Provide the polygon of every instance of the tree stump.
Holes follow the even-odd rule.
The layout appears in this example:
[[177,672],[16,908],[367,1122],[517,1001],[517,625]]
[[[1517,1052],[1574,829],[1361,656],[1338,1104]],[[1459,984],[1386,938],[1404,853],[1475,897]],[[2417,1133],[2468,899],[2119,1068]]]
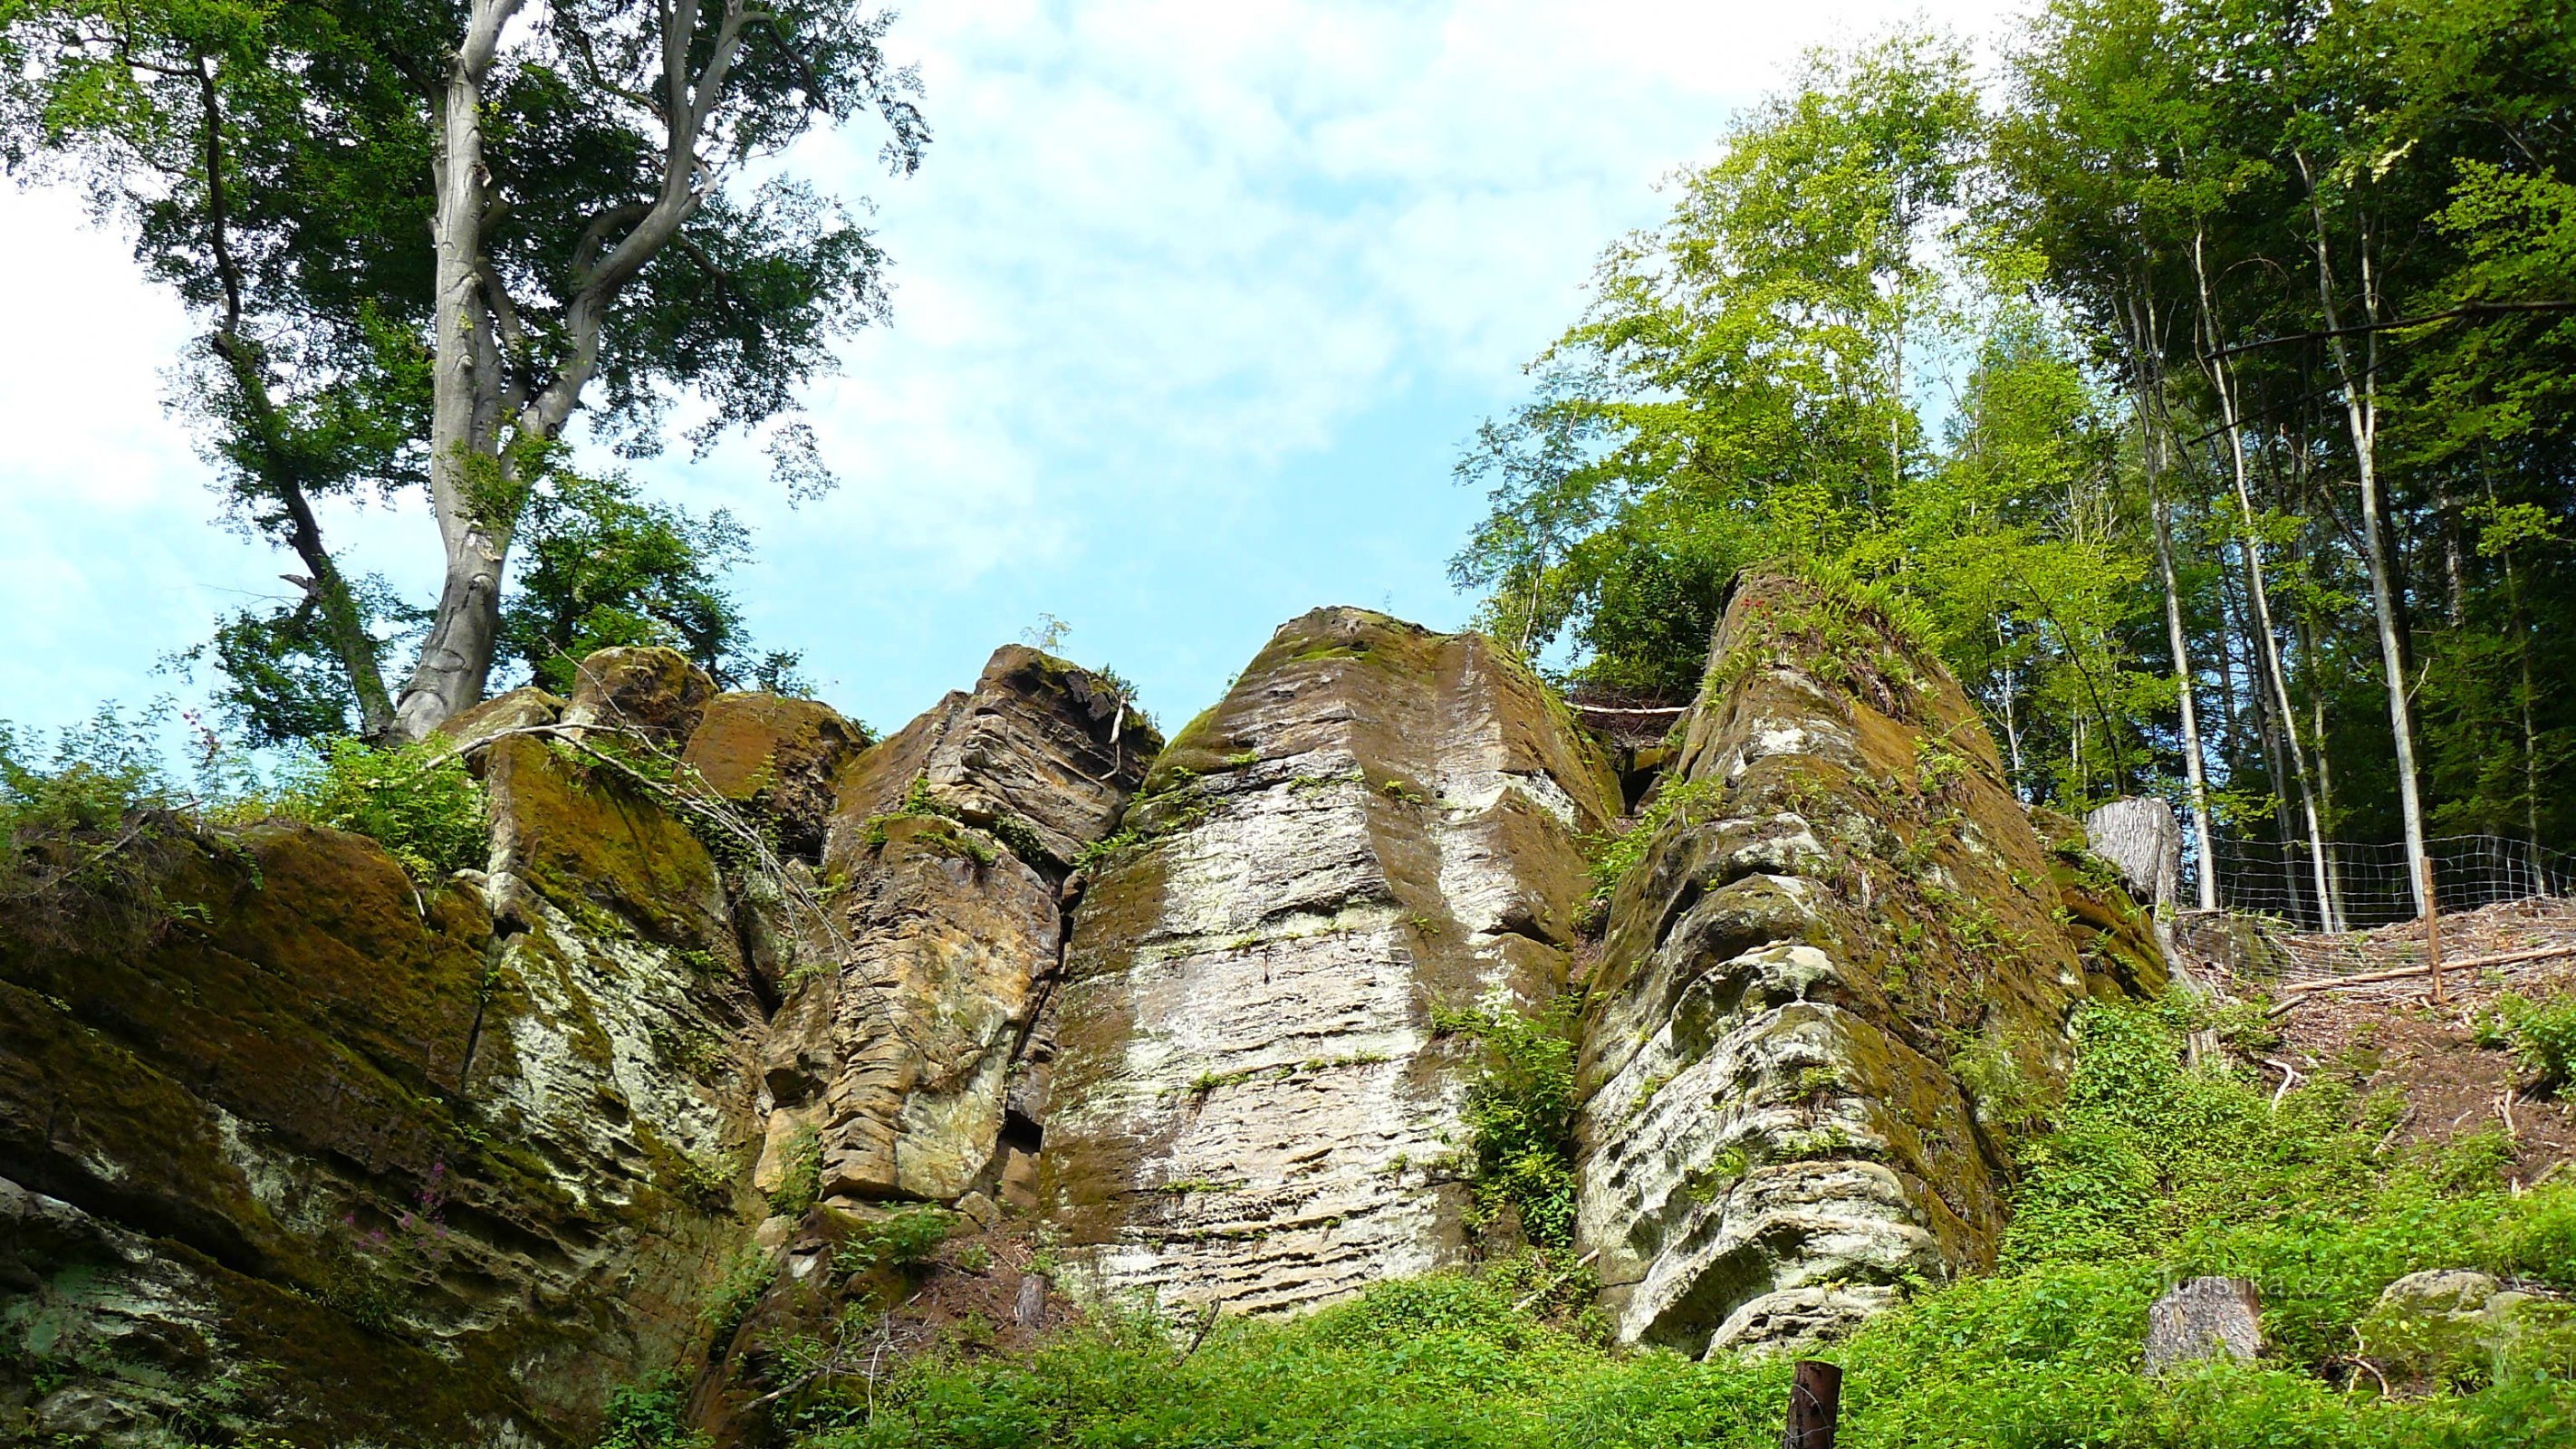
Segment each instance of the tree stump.
[[2093,810],[2085,819],[2088,850],[2117,869],[2125,885],[2135,899],[2161,910],[2173,907],[2177,896],[2183,832],[2169,805],[2161,797],[2141,796],[2113,800]]
[[2251,1363],[2260,1354],[2259,1299],[2253,1282],[2240,1278],[2202,1277],[2186,1281],[2167,1292],[2151,1307],[2144,1362],[2149,1374],[2159,1374],[2177,1366],[2222,1356]]

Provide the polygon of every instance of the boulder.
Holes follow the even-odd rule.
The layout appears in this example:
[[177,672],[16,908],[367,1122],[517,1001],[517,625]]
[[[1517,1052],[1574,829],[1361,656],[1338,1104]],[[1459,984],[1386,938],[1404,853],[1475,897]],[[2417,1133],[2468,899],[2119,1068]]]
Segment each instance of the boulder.
[[2223,1358],[2246,1364],[2260,1357],[2262,1346],[2259,1297],[2254,1285],[2247,1279],[2214,1276],[2189,1279],[2166,1292],[2150,1308],[2145,1350],[2145,1368],[2149,1374],[2161,1374],[2192,1363]]
[[1645,825],[1655,833],[1613,897],[1602,962],[1591,980],[1578,1067],[1578,1246],[1596,1257],[1617,1337],[1695,1352],[1798,1347],[1846,1329],[1890,1301],[1905,1279],[1942,1280],[1992,1262],[2012,1174],[2009,1140],[2061,1086],[2072,1059],[2066,1025],[2092,974],[2059,917],[2064,896],[1974,708],[1935,660],[1862,604],[1801,581],[1752,575],[1733,592],[1714,642],[1709,678]]
[[716,688],[709,674],[676,650],[659,647],[617,647],[594,652],[576,666],[575,681],[560,721],[567,726],[615,729],[656,749],[677,753],[696,728]]
[[1327,1303],[1379,1281],[1459,1262],[1466,1252],[1465,1192],[1452,1165],[1473,1045],[1437,1032],[1434,1013],[1494,999],[1526,1009],[1549,1001],[1567,980],[1588,883],[1581,842],[1618,811],[1617,777],[1546,689],[1483,636],[1437,634],[1364,609],[1332,608],[1284,624],[1217,705],[1184,728],[1156,762],[1076,910],[1035,1189],[1068,1247],[1068,1272],[1097,1294],[1143,1293],[1167,1302],[1271,1313]]
[[[436,735],[452,743],[459,752],[469,752],[510,731],[554,724],[560,720],[565,706],[564,700],[532,685],[498,695],[448,718],[437,727]],[[479,755],[469,755],[470,762],[479,769]]]
[[2408,1274],[2390,1283],[2357,1327],[2364,1350],[2394,1390],[2424,1392],[2453,1383],[2477,1383],[2491,1376],[2499,1362],[2543,1333],[2563,1338],[2569,1317],[2566,1303],[2506,1287],[2492,1275],[2469,1269],[2437,1269]]
[[707,787],[728,800],[765,812],[777,823],[782,848],[789,854],[810,860],[819,858],[842,767],[867,744],[861,729],[821,702],[754,692],[731,692],[711,699],[683,749],[682,760]]

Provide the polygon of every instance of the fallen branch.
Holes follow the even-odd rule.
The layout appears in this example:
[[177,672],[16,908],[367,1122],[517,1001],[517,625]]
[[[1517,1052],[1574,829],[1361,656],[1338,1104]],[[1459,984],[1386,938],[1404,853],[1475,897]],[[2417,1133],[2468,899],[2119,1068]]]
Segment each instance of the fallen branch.
[[2276,1068],[2283,1073],[2283,1080],[2271,1099],[2270,1108],[2277,1111],[2286,1094],[2291,1090],[2298,1079],[2298,1073],[2288,1063],[2275,1059],[2263,1059],[2263,1064]]
[[[2427,962],[2401,967],[2295,984],[2282,989],[2280,1002],[2269,1011],[2272,1016],[2284,1014],[2314,993],[2430,975],[2435,967]],[[2511,952],[2444,962],[2442,970],[2477,970],[2563,956],[2576,956],[2576,941]]]

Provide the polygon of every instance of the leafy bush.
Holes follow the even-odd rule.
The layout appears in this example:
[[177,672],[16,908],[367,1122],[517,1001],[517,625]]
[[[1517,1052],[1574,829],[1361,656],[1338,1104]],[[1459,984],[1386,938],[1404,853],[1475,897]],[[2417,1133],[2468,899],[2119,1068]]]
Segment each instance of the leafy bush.
[[1573,1132],[1575,1044],[1573,1030],[1577,998],[1568,995],[1537,1015],[1523,1013],[1506,999],[1490,999],[1471,1011],[1434,1013],[1435,1030],[1477,1040],[1483,1057],[1462,1105],[1478,1227],[1496,1220],[1507,1207],[1518,1215],[1522,1234],[1533,1244],[1554,1247],[1571,1242],[1576,1184]]
[[161,896],[156,882],[172,841],[193,832],[192,800],[169,784],[153,732],[163,721],[159,708],[131,716],[109,704],[81,724],[61,730],[48,739],[0,720],[0,914],[22,933],[59,942],[145,935],[192,911]]
[[1675,819],[1687,820],[1718,797],[1725,783],[1717,779],[1682,780],[1668,777],[1628,830],[1620,834],[1596,837],[1593,842],[1595,853],[1591,868],[1597,896],[1607,898],[1642,860],[1664,827]]
[[795,1128],[783,1150],[788,1162],[779,1186],[768,1194],[767,1209],[771,1216],[803,1217],[819,1197],[822,1154],[820,1135],[814,1127]]
[[856,1227],[839,1245],[834,1254],[835,1268],[846,1273],[862,1273],[886,1266],[907,1272],[927,1265],[955,1228],[956,1218],[942,1209],[922,1208],[899,1213],[880,1221]]
[[684,1419],[687,1385],[679,1374],[669,1371],[635,1382],[611,1388],[596,1449],[700,1449],[711,1442],[707,1435],[687,1428]]
[[2535,1090],[2554,1090],[2565,1086],[2576,1074],[2576,995],[2562,995],[2545,1002],[2534,1002],[2515,993],[2505,993],[2495,1003],[2487,1029],[2480,1034],[2491,1044],[2510,1046],[2519,1065],[2532,1076]]
[[318,755],[293,769],[274,804],[279,815],[371,837],[395,857],[415,879],[426,881],[484,863],[489,847],[483,792],[459,757],[432,742],[379,749],[350,738],[328,741]]

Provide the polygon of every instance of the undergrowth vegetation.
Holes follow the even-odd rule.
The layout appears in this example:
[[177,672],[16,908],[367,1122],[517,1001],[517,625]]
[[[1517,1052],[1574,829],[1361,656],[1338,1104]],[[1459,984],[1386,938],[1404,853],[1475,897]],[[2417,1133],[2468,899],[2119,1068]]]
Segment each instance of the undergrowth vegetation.
[[[2543,1291],[2576,1289],[2576,1185],[2513,1190],[2475,1138],[2435,1151],[2387,1145],[2388,1105],[2331,1080],[2272,1101],[2252,1080],[2223,1067],[2185,1068],[2182,1038],[2202,1021],[2186,1004],[2090,1007],[2080,1021],[2080,1060],[2057,1127],[2028,1148],[2017,1220],[1996,1273],[1956,1284],[1910,1284],[1908,1300],[1826,1354],[1844,1364],[1844,1445],[1871,1446],[2542,1446],[2576,1441],[2576,1336],[2547,1301],[2512,1334],[2494,1336],[2443,1365],[2424,1394],[2384,1393],[2372,1361],[2371,1309],[2386,1284],[2413,1270],[2470,1266]],[[1099,1316],[1019,1357],[974,1359],[955,1349],[930,1353],[804,1433],[803,1449],[1000,1449],[1004,1446],[1582,1446],[1587,1449],[1778,1444],[1787,1364],[1608,1349],[1565,1297],[1545,1294],[1546,1260],[1532,1254],[1462,1274],[1387,1283],[1356,1300],[1294,1322],[1223,1320],[1197,1344],[1147,1315]],[[2148,1305],[2177,1278],[2205,1272],[2253,1278],[2265,1304],[2266,1358],[2150,1379],[2139,1372]],[[1478,1030],[1489,1043],[1543,1027],[1491,1013]]]
[[82,724],[43,736],[0,721],[0,908],[42,933],[87,930],[147,931],[202,914],[202,908],[162,898],[159,885],[182,844],[241,856],[249,846],[227,829],[278,819],[368,835],[421,883],[485,861],[489,838],[482,790],[460,759],[432,743],[379,748],[349,738],[326,741],[264,778],[253,762],[189,718],[198,738],[186,780],[169,766],[161,740],[173,722],[163,705],[130,713],[109,706]]
[[338,738],[289,768],[279,790],[266,800],[247,802],[250,809],[368,836],[383,846],[415,879],[426,881],[485,863],[489,840],[482,789],[453,751],[433,742],[379,748],[354,740]]
[[1481,1055],[1460,1109],[1469,1138],[1463,1157],[1474,1196],[1470,1225],[1483,1232],[1496,1229],[1506,1214],[1516,1218],[1520,1237],[1546,1248],[1571,1243],[1575,1209],[1573,1118],[1575,1103],[1575,1017],[1580,997],[1567,994],[1539,1013],[1524,1013],[1506,998],[1491,999],[1468,1011],[1434,1011],[1434,1031],[1473,1040]]

